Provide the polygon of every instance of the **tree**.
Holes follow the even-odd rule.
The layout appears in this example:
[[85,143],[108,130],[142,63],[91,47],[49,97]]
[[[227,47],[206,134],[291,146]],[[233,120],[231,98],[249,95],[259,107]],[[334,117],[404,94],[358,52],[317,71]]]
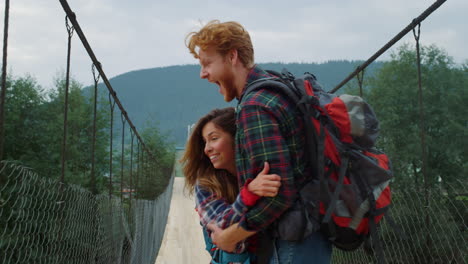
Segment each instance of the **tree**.
[[148,122],[141,134],[141,136],[148,150],[152,154],[152,158],[148,154],[144,154],[147,158],[144,160],[148,160],[143,167],[141,178],[139,182],[139,198],[146,199],[154,199],[165,190],[171,176],[175,160],[175,150],[174,143],[168,140],[168,135],[162,134],[160,129],[158,127],[157,122]]
[[[403,44],[380,69],[371,77],[364,80],[364,97],[372,106],[380,122],[380,136],[377,146],[387,152],[392,162],[395,177],[392,186],[392,215],[403,229],[403,233],[411,237],[407,254],[399,254],[402,250],[401,245],[407,242],[400,234],[395,234],[392,228],[381,228],[386,255],[390,263],[410,262],[427,263],[456,263],[463,258],[465,251],[451,245],[464,244],[463,235],[456,235],[465,230],[466,203],[460,199],[466,191],[468,157],[466,153],[468,146],[467,132],[468,128],[468,110],[465,105],[468,100],[468,78],[467,63],[457,66],[451,57],[435,46],[421,47],[421,67],[424,126],[420,125],[419,90],[415,47]],[[424,127],[427,157],[426,172],[428,186],[423,185],[422,164],[421,127]],[[356,94],[357,89],[355,84],[349,87],[348,93]]]
[[[34,169],[39,175],[59,180],[61,168],[61,153],[63,133],[65,79],[61,77],[57,78],[55,82],[56,87],[46,94],[31,75],[17,78],[9,77],[7,86],[5,110],[5,159],[20,161],[23,164]],[[83,186],[89,188],[90,184],[91,156],[93,128],[94,99],[84,95],[81,84],[72,79],[70,82],[67,143],[66,154],[67,159],[66,168],[66,182]],[[97,124],[95,161],[95,173],[97,181],[97,188],[102,191],[105,185],[103,177],[108,168],[109,124],[109,113],[108,108],[99,106],[97,116]],[[101,99],[99,105],[108,104]]]
[[[435,46],[428,46],[421,49],[422,66],[421,64],[424,111],[424,116],[427,150],[427,176],[431,184],[441,181],[452,182],[458,180],[466,180],[468,159],[466,152],[468,145],[467,131],[468,127],[468,110],[465,105],[468,100],[466,90],[468,86],[468,77],[466,64],[460,67],[455,64],[452,58],[443,51]],[[420,125],[416,55],[414,48],[404,44],[391,57],[391,61],[385,63],[377,73],[366,81],[370,89],[365,96],[376,112],[380,120],[381,129],[379,146],[383,148],[390,156],[397,176],[395,180],[402,183],[407,182],[421,183],[421,154]]]
[[[83,85],[71,78],[69,86],[67,123],[66,162],[66,182],[72,184],[78,184],[87,188],[91,188],[91,180],[90,176],[92,163],[91,159],[93,136],[94,98],[83,94]],[[50,164],[56,164],[53,169],[53,174],[58,178],[60,174],[61,162],[61,154],[63,134],[63,130],[65,99],[65,79],[60,77],[55,80],[56,89],[49,92],[49,102],[45,105],[48,123],[46,136],[50,144],[49,148],[51,151],[49,158]],[[108,169],[108,156],[109,136],[108,126],[110,118],[108,108],[104,107],[105,101],[98,98],[98,107],[96,125],[95,171],[97,181],[96,183],[98,192],[102,192],[106,187],[104,176]]]
[[32,76],[27,75],[14,80],[10,75],[7,84],[5,111],[5,159],[14,160],[35,160],[37,154],[42,152],[41,138],[42,118],[43,113],[41,110],[41,106],[45,101],[42,89]]

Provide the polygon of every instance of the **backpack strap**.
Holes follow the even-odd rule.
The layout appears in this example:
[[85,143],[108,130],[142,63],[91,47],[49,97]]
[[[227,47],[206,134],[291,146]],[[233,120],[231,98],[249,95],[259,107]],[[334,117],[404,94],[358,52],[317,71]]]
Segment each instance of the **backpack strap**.
[[[320,113],[314,109],[312,109],[311,102],[318,105],[318,101],[316,97],[305,95],[303,82],[298,79],[294,80],[295,86],[288,82],[292,75],[288,77],[284,72],[279,76],[284,76],[283,78],[279,77],[271,77],[259,79],[252,82],[248,85],[244,93],[244,97],[248,94],[265,88],[274,90],[286,96],[296,106],[304,121],[305,133],[309,135],[314,135],[313,140],[310,139],[313,137],[307,136],[305,137],[306,141],[306,159],[314,172],[322,166],[315,167],[315,163],[317,156],[316,148],[318,139],[313,125],[309,118],[316,118]],[[278,75],[278,72],[268,71],[270,74]]]
[[225,251],[218,249],[219,254],[218,254],[216,258],[214,256],[212,262],[214,264],[223,264],[236,263],[249,264],[251,263],[250,258],[250,253],[246,252],[239,254],[229,253]]
[[320,126],[318,135],[311,119],[321,119],[321,113],[313,106],[320,106],[320,104],[317,97],[306,94],[306,88],[304,83],[304,79],[294,79],[294,86],[300,95],[300,100],[297,102],[298,108],[302,115],[304,122],[306,137],[305,136],[306,144],[306,159],[311,170],[311,174],[324,175],[324,168],[325,162],[324,158],[325,142],[325,131],[320,121],[319,123]]
[[[305,90],[304,79],[295,77],[285,69],[280,75],[278,72],[267,71],[271,74],[278,77],[273,77],[260,79],[253,82],[248,85],[244,93],[244,97],[248,94],[264,88],[274,90],[284,95],[295,105],[300,117],[302,118],[304,126],[305,140],[304,153],[306,165],[309,169],[310,173],[304,175],[305,181],[303,186],[296,186],[298,191],[298,197],[300,197],[300,190],[315,177],[320,179],[320,186],[318,195],[319,200],[323,197],[329,197],[329,191],[327,182],[325,180],[325,159],[324,155],[325,149],[325,127],[319,122],[320,126],[318,134],[311,118],[316,119],[321,118],[321,112],[314,107],[319,105],[319,100],[314,96],[308,95]],[[319,201],[315,202],[312,207],[317,207],[317,210],[310,211],[306,210],[306,218],[310,220],[310,216],[318,220],[319,215],[318,207]],[[313,229],[319,228],[314,225]],[[308,220],[309,223],[313,222]]]
[[324,216],[322,223],[326,225],[328,229],[330,236],[330,240],[333,240],[332,241],[336,239],[336,234],[335,227],[334,223],[331,218],[332,214],[335,210],[338,199],[342,189],[344,180],[348,166],[349,157],[347,153],[346,152],[342,154],[341,159],[341,165],[339,171],[339,176],[335,190],[328,205],[328,207]]
[[378,236],[377,229],[376,216],[378,215],[376,212],[376,202],[373,193],[369,193],[368,198],[370,203],[369,218],[369,226],[372,244],[375,248],[377,261],[378,264],[385,264],[385,260],[381,243]]
[[[324,148],[325,132],[321,130],[323,139],[318,136],[311,120],[312,117],[316,119],[320,117],[320,112],[312,107],[315,105],[319,106],[319,102],[317,98],[306,94],[304,84],[304,80],[299,78],[295,79],[293,75],[285,69],[280,73],[268,70],[267,72],[276,76],[256,80],[252,82],[247,86],[243,97],[252,92],[265,88],[274,90],[286,96],[297,108],[300,112],[304,122],[305,132],[308,136],[305,136],[306,143],[305,152],[307,164],[312,170],[312,175],[321,170],[323,171],[317,174],[323,174],[324,160],[320,165],[315,162],[323,155],[317,155],[317,153],[324,153]],[[317,147],[320,141],[322,141],[323,147],[317,151]],[[294,81],[294,85],[290,83]],[[309,175],[304,175],[308,178]]]
[[202,228],[205,244],[205,248],[212,256],[212,251],[215,246],[214,245],[205,227]]
[[246,88],[245,93],[244,91],[244,96],[252,92],[259,90],[263,88],[272,88],[277,91],[278,91],[283,94],[284,94],[289,98],[290,98],[296,105],[299,100],[300,99],[298,94],[297,93],[294,88],[284,82],[281,78],[277,77],[266,77],[268,78],[264,78],[258,79],[250,83]]

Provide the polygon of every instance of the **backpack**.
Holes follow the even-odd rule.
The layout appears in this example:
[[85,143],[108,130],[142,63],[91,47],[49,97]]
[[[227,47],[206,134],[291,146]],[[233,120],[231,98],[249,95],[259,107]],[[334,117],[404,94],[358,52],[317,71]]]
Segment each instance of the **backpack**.
[[304,121],[306,137],[305,154],[312,173],[306,176],[307,180],[299,189],[298,201],[277,221],[275,231],[279,238],[292,241],[300,241],[313,232],[320,230],[337,248],[348,251],[357,249],[371,235],[373,245],[377,250],[378,258],[381,262],[383,257],[377,234],[377,225],[388,210],[391,203],[391,194],[389,183],[393,176],[389,159],[386,154],[374,148],[379,128],[379,123],[371,107],[362,98],[345,94],[337,96],[324,91],[318,83],[315,76],[309,73],[297,78],[285,69],[280,73],[268,71],[274,77],[260,79],[251,83],[246,89],[245,94],[264,88],[276,90],[289,98],[296,106]]

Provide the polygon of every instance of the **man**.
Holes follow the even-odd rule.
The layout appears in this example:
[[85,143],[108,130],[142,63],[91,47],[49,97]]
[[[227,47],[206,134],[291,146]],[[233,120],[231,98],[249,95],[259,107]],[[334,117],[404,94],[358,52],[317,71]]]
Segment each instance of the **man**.
[[[260,172],[265,161],[270,162],[270,173],[281,175],[281,187],[276,197],[261,198],[256,204],[247,211],[241,221],[223,230],[211,224],[213,242],[224,251],[233,251],[236,243],[260,231],[275,233],[274,224],[296,201],[298,188],[304,181],[304,175],[310,170],[305,166],[304,149],[305,140],[303,123],[289,99],[272,89],[264,88],[244,95],[245,88],[254,81],[272,76],[254,64],[254,52],[249,33],[237,22],[220,22],[216,20],[208,23],[200,31],[190,33],[187,37],[187,46],[192,54],[199,60],[201,66],[200,77],[218,85],[225,101],[229,102],[236,98],[239,102],[237,107],[236,162],[239,186],[243,186]],[[308,263],[312,260],[316,263],[330,263],[331,244],[317,231],[300,242],[285,241],[276,235],[270,263]]]

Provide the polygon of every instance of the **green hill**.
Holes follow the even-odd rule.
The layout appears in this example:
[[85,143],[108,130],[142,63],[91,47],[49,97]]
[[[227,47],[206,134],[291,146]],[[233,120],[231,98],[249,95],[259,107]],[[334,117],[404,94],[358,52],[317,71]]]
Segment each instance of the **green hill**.
[[[187,126],[194,123],[203,115],[212,109],[217,107],[236,106],[237,100],[230,103],[224,102],[222,95],[218,93],[217,86],[199,78],[200,67],[196,65],[181,65],[159,68],[146,69],[129,72],[110,79],[112,85],[133,123],[139,131],[149,122],[157,122],[162,131],[167,132],[172,140],[176,142],[176,146],[184,146],[187,135]],[[302,64],[298,63],[290,64],[272,63],[260,64],[263,68],[279,71],[283,68],[290,70],[293,74],[299,75],[308,72],[315,74],[320,82],[326,90],[330,90],[354,70],[363,61],[331,61],[326,63],[314,64]],[[378,62],[373,64],[365,73],[370,75],[376,67],[382,64]],[[102,92],[104,88],[101,83],[99,88]]]

